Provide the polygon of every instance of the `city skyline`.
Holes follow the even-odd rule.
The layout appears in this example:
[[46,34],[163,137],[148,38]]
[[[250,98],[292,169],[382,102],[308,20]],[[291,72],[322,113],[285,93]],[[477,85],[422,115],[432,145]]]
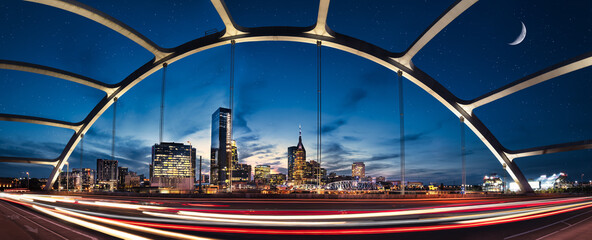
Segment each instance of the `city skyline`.
[[[510,1],[500,4],[480,1],[446,28],[418,53],[413,63],[461,98],[470,99],[557,63],[590,51],[591,39],[586,34],[590,25],[586,2],[567,6],[551,2],[542,2],[535,5]],[[315,116],[316,46],[284,42],[264,42],[236,44],[235,134],[242,161],[253,165],[270,164],[273,170],[283,172],[287,146],[291,146],[296,126],[302,124],[309,148],[309,156],[314,156]],[[367,161],[368,172],[398,179],[398,124],[396,75],[378,64],[323,46],[323,165],[330,172],[347,173],[351,161]],[[31,3],[10,1],[1,6],[8,20],[22,23],[8,26],[0,40],[0,58],[41,64],[89,76],[108,83],[117,83],[151,58],[150,53],[114,32],[58,10]],[[586,103],[592,101],[584,86],[591,86],[587,67],[477,109],[476,113],[507,148],[514,149],[585,140],[592,134],[588,121],[592,113]],[[209,114],[222,105],[228,107],[228,89],[230,45],[204,51],[168,66],[165,117],[165,141],[182,142],[191,141],[197,148],[198,155],[209,156]],[[460,181],[460,143],[458,118],[416,86],[405,80],[405,94],[407,145],[407,177],[409,181]],[[452,3],[408,3],[410,9],[419,8],[426,11],[399,12],[395,4],[376,3],[366,4],[340,2],[331,4],[328,21],[330,28],[392,51],[402,51]],[[102,96],[100,92],[76,84],[29,73],[1,70],[2,84],[7,87],[0,100],[3,113],[31,115],[76,122],[84,118]],[[147,174],[150,147],[158,141],[158,112],[161,71],[157,71],[119,100],[115,157],[123,165]],[[221,30],[224,26],[208,1],[175,6],[154,2],[140,6],[137,13],[157,12],[176,24],[169,28],[148,18],[126,16],[125,9],[133,9],[129,2],[113,6],[106,2],[88,3],[123,21],[163,46],[171,47],[201,36],[211,29]],[[69,130],[2,121],[1,152],[9,156],[56,158],[71,135]],[[591,176],[590,149],[519,159],[518,164],[528,179],[562,170],[573,176],[582,173]],[[506,174],[492,154],[471,132],[467,130],[467,171],[469,183],[478,182],[484,174]],[[90,129],[85,138],[84,168],[91,167],[95,159],[110,157],[112,107]],[[32,176],[47,177],[51,169],[47,166],[1,163],[0,176],[30,172]],[[304,26],[314,23],[315,2],[298,8],[296,16],[273,20],[280,24]],[[264,14],[250,16],[240,3],[229,2],[228,7],[239,23],[251,26],[268,26]],[[530,29],[525,41],[515,46],[507,45],[520,33],[521,21]],[[71,165],[78,167],[79,145],[69,159]],[[352,5],[364,10],[350,18]],[[369,35],[363,30],[366,25],[381,38]],[[198,26],[190,25],[188,19],[209,23]],[[400,19],[416,19],[403,26],[397,24]],[[389,11],[398,12],[391,19]]]

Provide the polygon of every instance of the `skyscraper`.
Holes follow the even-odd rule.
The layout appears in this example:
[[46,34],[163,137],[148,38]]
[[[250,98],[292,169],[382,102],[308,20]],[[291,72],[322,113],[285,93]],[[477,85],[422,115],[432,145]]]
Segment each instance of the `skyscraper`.
[[155,144],[152,149],[152,161],[153,169],[151,182],[151,186],[155,187],[186,191],[187,190],[192,190],[194,186],[195,176],[195,149],[188,145],[181,143],[170,143],[164,142],[159,144]]
[[299,133],[299,141],[296,147],[296,151],[295,156],[293,170],[293,179],[292,179],[296,185],[301,184],[303,183],[304,177],[304,173],[306,166],[306,151],[302,143],[301,130],[300,128]]
[[354,162],[352,165],[352,177],[353,177],[360,180],[365,177],[365,164],[362,162]]
[[228,177],[231,170],[230,167],[230,162],[232,161],[231,130],[232,132],[231,117],[231,110],[226,108],[221,107],[212,114],[211,143],[211,150],[210,181],[212,185],[217,185],[221,188],[226,188],[229,179]]
[[293,180],[294,162],[296,158],[296,152],[298,148],[295,146],[290,146],[292,147],[288,147],[288,175],[287,180],[289,181]]

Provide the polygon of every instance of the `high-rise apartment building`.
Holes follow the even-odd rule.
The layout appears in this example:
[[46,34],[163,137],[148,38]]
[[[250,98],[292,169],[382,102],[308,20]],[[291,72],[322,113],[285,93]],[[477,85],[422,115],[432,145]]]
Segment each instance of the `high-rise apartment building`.
[[97,159],[97,175],[96,177],[97,181],[117,181],[118,171],[117,173],[118,165],[118,161],[116,160],[101,159]]
[[193,189],[195,178],[195,149],[190,145],[186,145],[182,143],[170,143],[164,142],[159,144],[155,144],[152,148],[152,173],[151,186],[156,187],[184,191]]
[[352,165],[352,177],[354,177],[356,179],[362,180],[365,176],[365,164],[362,162],[354,162]]
[[[232,123],[231,122],[231,110],[226,108],[218,108],[212,115],[211,140],[211,150],[210,181],[212,185],[217,185],[221,188],[226,188],[229,182],[229,176],[231,171],[230,166],[233,160],[232,155],[233,150],[231,140]],[[236,158],[238,162],[238,156]]]

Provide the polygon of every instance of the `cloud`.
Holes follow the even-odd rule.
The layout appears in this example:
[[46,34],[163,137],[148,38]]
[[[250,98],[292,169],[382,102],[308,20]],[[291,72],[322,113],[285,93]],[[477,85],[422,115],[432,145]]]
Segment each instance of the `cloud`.
[[346,141],[360,141],[361,139],[362,138],[351,136],[343,136],[342,139]]
[[347,121],[343,119],[339,119],[337,120],[332,122],[324,125],[321,128],[322,135],[323,134],[327,134],[333,132],[339,128],[347,123]]
[[348,92],[343,102],[342,109],[343,113],[349,110],[354,109],[360,101],[366,98],[368,94],[366,90],[359,88],[355,88]]

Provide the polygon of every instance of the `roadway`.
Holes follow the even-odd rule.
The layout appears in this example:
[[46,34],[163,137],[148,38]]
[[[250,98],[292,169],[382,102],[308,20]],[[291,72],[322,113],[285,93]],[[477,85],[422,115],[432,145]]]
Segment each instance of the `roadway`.
[[0,214],[0,225],[3,229],[14,229],[7,239],[85,239],[138,238],[161,239],[165,238],[204,239],[362,239],[370,237],[374,239],[580,239],[592,236],[592,197],[544,197],[540,196],[489,198],[423,199],[346,200],[324,199],[212,199],[121,197],[95,195],[89,196],[64,196],[25,194],[0,194]]

